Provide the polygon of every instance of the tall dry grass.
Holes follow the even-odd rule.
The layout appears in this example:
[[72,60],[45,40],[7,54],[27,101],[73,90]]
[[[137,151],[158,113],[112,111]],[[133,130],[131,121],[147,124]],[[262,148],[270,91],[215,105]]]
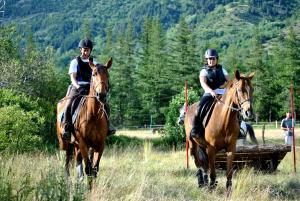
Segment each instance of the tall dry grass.
[[[219,184],[214,191],[198,188],[195,174],[196,169],[191,158],[190,163],[190,170],[185,168],[185,151],[159,151],[152,146],[151,141],[148,140],[141,146],[128,147],[122,148],[115,146],[105,149],[104,154],[100,163],[100,170],[97,179],[95,180],[91,191],[88,190],[86,178],[82,183],[77,183],[75,168],[72,168],[70,179],[66,177],[63,170],[64,158],[64,153],[58,152],[54,155],[48,155],[43,153],[37,154],[0,155],[0,200],[86,200],[90,201],[99,200],[121,200],[136,201],[151,200],[155,201],[166,200],[247,200],[261,200],[265,201],[278,200],[300,200],[300,173],[293,174],[292,158],[292,154],[288,153],[278,167],[278,171],[274,173],[270,174],[255,171],[252,169],[245,169],[235,172],[233,182],[233,190],[230,197],[226,197],[226,191],[225,186],[226,180],[224,171],[217,171]],[[300,156],[300,150],[297,150],[297,156]],[[297,165],[299,170],[300,166],[299,159]]]

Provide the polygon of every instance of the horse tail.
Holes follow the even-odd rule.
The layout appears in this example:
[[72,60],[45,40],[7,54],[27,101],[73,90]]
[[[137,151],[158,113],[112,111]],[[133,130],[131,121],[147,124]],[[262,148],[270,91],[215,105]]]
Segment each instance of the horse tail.
[[246,123],[246,126],[250,137],[252,142],[256,144],[257,146],[258,144],[258,142],[256,138],[255,133],[253,128],[250,124]]
[[204,169],[208,169],[209,163],[208,156],[206,152],[205,148],[201,147],[199,147],[198,152],[200,161],[202,162],[202,166]]

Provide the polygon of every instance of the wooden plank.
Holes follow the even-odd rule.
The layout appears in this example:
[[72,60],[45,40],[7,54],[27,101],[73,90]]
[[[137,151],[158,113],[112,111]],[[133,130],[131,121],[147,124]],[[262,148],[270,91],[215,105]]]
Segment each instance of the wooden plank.
[[[235,155],[233,163],[235,168],[237,169],[241,168],[245,166],[253,167],[259,170],[272,172],[276,170],[278,165],[285,156],[287,152],[291,152],[291,146],[285,145],[276,145],[270,144],[272,145],[257,145],[241,146],[237,146]],[[227,161],[225,150],[221,150],[216,157],[216,168],[226,169],[226,159]]]

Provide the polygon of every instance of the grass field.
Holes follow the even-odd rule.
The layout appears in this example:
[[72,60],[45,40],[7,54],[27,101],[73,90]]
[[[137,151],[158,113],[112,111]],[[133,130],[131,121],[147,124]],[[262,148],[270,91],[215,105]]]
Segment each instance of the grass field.
[[[225,184],[226,180],[224,171],[217,171],[219,184],[214,191],[198,188],[195,175],[196,169],[191,158],[190,169],[185,168],[185,150],[173,151],[161,151],[154,148],[151,142],[151,138],[160,138],[157,134],[153,135],[150,131],[120,131],[116,134],[146,139],[141,146],[131,146],[125,147],[111,146],[106,148],[100,164],[100,171],[91,191],[87,190],[87,178],[81,183],[76,183],[75,168],[72,168],[71,176],[68,180],[63,171],[64,153],[59,151],[55,154],[48,154],[44,153],[32,154],[0,155],[0,200],[89,200],[131,200],[135,201],[150,200],[224,200],[300,200],[300,173],[293,174],[292,158],[292,154],[288,153],[278,167],[278,171],[274,173],[270,174],[255,171],[252,169],[245,169],[235,172],[233,182],[233,189],[231,197],[226,197]],[[275,130],[268,130],[265,134],[266,139],[271,139],[278,142],[283,142],[282,132]],[[297,148],[297,157],[300,157],[300,150]],[[255,131],[259,140],[259,131]],[[300,163],[298,159],[297,166],[299,170]]]

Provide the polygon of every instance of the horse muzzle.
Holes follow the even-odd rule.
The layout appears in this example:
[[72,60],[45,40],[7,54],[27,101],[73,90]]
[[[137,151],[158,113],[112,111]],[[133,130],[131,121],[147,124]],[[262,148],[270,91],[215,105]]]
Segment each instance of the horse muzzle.
[[107,93],[101,92],[99,93],[95,93],[95,97],[96,96],[98,100],[105,100],[107,96]]
[[250,110],[246,110],[242,109],[242,115],[244,119],[251,119],[253,116],[252,108],[248,109]]

